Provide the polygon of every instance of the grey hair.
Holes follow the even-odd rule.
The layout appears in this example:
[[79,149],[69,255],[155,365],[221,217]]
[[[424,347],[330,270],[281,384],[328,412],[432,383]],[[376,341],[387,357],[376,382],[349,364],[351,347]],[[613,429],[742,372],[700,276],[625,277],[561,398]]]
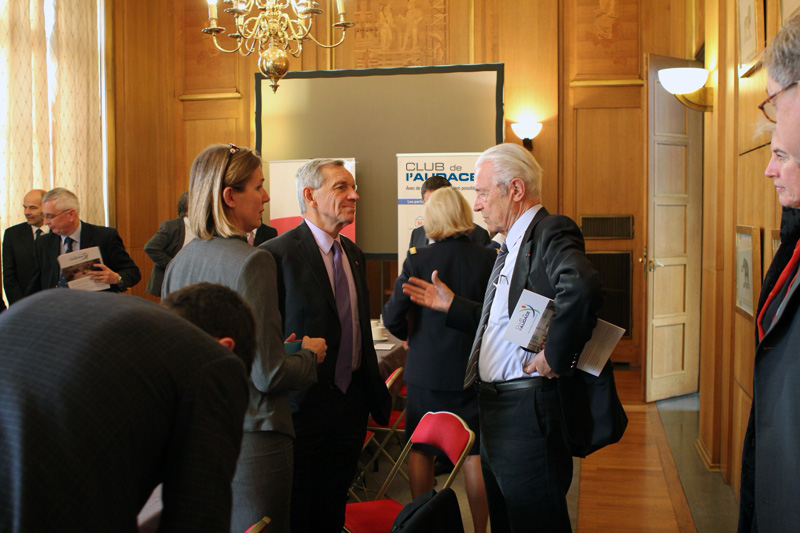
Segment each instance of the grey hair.
[[75,194],[67,189],[60,187],[56,187],[47,192],[42,199],[42,203],[49,201],[53,201],[58,210],[62,210],[75,209],[76,214],[80,215],[80,204],[79,200]]
[[314,190],[319,189],[324,183],[325,178],[322,172],[323,168],[327,166],[335,166],[344,167],[344,161],[340,159],[335,159],[317,158],[306,163],[297,171],[296,178],[296,192],[301,214],[305,214],[306,208],[303,192],[304,188],[308,187]]
[[492,163],[494,172],[493,182],[504,196],[507,192],[508,186],[513,179],[518,178],[524,182],[526,191],[526,199],[533,201],[539,201],[541,192],[542,168],[529,151],[520,145],[511,143],[503,143],[490,148],[483,152],[476,161],[476,168],[485,163]]
[[765,51],[764,64],[767,70],[769,77],[783,87],[800,80],[800,14],[790,19],[781,29]]

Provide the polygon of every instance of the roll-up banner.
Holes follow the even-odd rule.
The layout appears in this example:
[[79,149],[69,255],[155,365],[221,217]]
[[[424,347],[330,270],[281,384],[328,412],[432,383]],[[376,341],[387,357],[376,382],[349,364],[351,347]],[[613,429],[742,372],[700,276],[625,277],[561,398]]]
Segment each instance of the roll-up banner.
[[[411,233],[414,229],[424,224],[424,211],[421,193],[422,184],[428,178],[435,175],[442,175],[463,194],[470,206],[474,205],[476,195],[474,191],[475,163],[481,153],[432,153],[428,154],[397,154],[398,192],[397,226],[398,230],[398,266],[401,270],[407,254]],[[481,214],[473,212],[473,221],[477,224],[485,227]]]

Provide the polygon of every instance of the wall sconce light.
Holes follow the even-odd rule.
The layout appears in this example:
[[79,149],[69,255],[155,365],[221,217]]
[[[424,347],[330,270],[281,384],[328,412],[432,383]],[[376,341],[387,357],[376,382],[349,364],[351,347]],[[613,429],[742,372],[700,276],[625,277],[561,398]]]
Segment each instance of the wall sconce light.
[[522,140],[523,146],[530,151],[532,151],[532,141],[541,131],[543,126],[542,123],[524,122],[518,123],[511,123],[510,126],[515,135]]
[[666,91],[674,95],[685,106],[698,111],[705,112],[713,110],[713,88],[705,86],[709,76],[709,70],[698,68],[671,68],[658,70],[658,79]]

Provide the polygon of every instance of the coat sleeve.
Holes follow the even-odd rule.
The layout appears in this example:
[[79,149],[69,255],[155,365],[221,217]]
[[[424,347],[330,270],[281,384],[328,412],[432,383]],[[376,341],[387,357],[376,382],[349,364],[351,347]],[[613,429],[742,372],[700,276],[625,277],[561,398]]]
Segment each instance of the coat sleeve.
[[171,221],[166,221],[160,225],[156,234],[151,237],[145,245],[144,251],[155,264],[163,269],[166,269],[173,256],[166,252],[177,232],[170,231]]
[[286,356],[282,331],[281,316],[278,305],[277,272],[275,261],[272,255],[266,252],[252,254],[243,267],[236,282],[236,290],[251,306],[258,329],[258,349],[251,374],[255,387],[263,393],[267,393],[307,387],[316,382],[316,355],[308,349],[302,349],[290,356]]
[[126,251],[122,240],[116,229],[110,228],[111,232],[106,241],[102,251],[104,263],[113,271],[120,275],[124,281],[121,290],[125,290],[136,285],[141,279],[141,274],[138,267]]
[[6,295],[10,305],[23,297],[26,287],[20,287],[17,279],[16,266],[15,250],[10,238],[9,231],[5,230],[3,239],[2,250],[3,278],[3,283]]
[[594,270],[585,253],[583,237],[579,229],[571,219],[561,216],[551,216],[543,228],[537,245],[542,247],[540,256],[548,279],[555,292],[553,299],[555,307],[555,314],[550,322],[545,349],[545,357],[553,371],[561,375],[571,375],[576,361],[586,342],[590,339],[597,320],[596,312],[602,305],[604,300],[602,288],[598,273]]

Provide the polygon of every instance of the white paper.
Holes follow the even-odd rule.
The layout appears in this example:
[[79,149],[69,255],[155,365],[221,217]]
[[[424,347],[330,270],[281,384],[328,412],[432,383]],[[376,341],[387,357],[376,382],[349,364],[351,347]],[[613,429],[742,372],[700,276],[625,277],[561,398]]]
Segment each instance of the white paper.
[[94,264],[103,264],[99,248],[95,246],[60,255],[58,257],[58,263],[70,289],[93,291],[98,291],[109,289],[110,285],[93,281],[89,275]]
[[554,305],[551,299],[528,290],[523,290],[509,320],[503,339],[516,344],[537,354],[545,344],[547,329],[554,312]]
[[390,350],[394,349],[396,345],[395,344],[387,343],[379,343],[374,345],[374,349],[381,351],[386,350]]
[[597,324],[592,333],[591,339],[587,342],[582,351],[578,361],[577,368],[593,375],[598,376],[604,367],[612,352],[624,333],[624,329],[610,323],[599,318]]

